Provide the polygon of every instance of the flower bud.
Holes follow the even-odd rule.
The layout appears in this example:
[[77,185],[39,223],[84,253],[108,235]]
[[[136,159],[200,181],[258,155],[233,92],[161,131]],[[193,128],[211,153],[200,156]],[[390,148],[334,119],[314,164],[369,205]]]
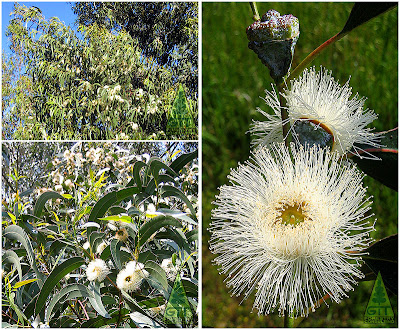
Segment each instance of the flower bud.
[[298,19],[292,15],[288,15],[280,16],[280,13],[274,10],[270,10],[262,16],[261,20],[258,20],[248,27],[246,31],[249,42],[248,47],[256,53],[264,65],[270,69],[271,76],[275,81],[280,80],[289,72],[293,57],[294,49],[300,33]]

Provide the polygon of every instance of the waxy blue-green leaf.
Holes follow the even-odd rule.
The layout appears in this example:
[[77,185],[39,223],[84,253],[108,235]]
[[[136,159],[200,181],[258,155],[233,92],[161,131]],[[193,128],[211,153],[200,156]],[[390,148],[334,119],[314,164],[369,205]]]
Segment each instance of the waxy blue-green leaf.
[[135,194],[139,193],[138,187],[130,187],[117,191],[111,192],[102,197],[95,205],[92,210],[89,217],[88,222],[96,222],[100,218],[104,217],[108,209],[113,205],[120,202],[126,198],[134,195]]
[[132,312],[134,313],[130,313],[129,315],[138,328],[164,328],[164,327],[160,325],[160,324],[149,317],[139,312]]
[[105,236],[105,233],[103,233],[95,231],[91,233],[89,239],[89,243],[93,253],[96,253],[97,247],[102,243]]
[[115,265],[118,269],[118,270],[122,270],[121,249],[120,251],[122,244],[119,240],[115,239],[112,239],[110,243],[110,249],[113,260]]
[[124,297],[127,303],[130,307],[131,309],[141,313],[142,314],[147,316],[156,322],[157,322],[157,320],[143,310],[141,306],[127,293],[125,291],[121,291],[122,296]]
[[159,282],[166,291],[168,288],[168,282],[165,271],[155,262],[150,260],[148,261],[147,261],[145,265],[145,269],[149,272],[151,276]]
[[84,259],[80,257],[73,257],[68,259],[61,264],[55,267],[46,280],[37,299],[35,307],[35,314],[41,313],[39,312],[43,309],[47,299],[54,288],[64,276],[68,274],[78,268],[85,263]]
[[92,282],[91,281],[88,288],[93,295],[93,297],[89,297],[89,300],[93,308],[102,316],[106,318],[111,318],[111,317],[105,308],[102,301],[102,297],[100,291],[100,283],[96,281]]
[[67,296],[68,299],[73,299],[69,296],[71,293],[75,293],[74,298],[81,297],[91,297],[92,295],[90,291],[89,291],[87,287],[81,284],[70,284],[72,285],[68,285],[63,288],[57,293],[52,297],[46,310],[45,322],[48,323],[50,321],[54,307],[57,305],[60,300],[66,296]]
[[193,231],[188,232],[185,234],[188,242],[198,241],[198,230],[197,228],[195,229],[191,230]]
[[44,192],[44,193],[40,195],[35,205],[34,210],[34,216],[39,217],[40,217],[43,210],[45,204],[48,200],[53,199],[64,199],[64,197],[60,194],[56,192],[52,191],[47,191],[49,192]]
[[170,226],[174,227],[181,228],[182,226],[180,222],[174,218],[169,216],[165,216],[161,215],[162,216],[157,216],[149,220],[145,223],[143,224],[139,230],[139,239],[138,246],[140,247],[158,230],[163,227]]
[[14,265],[18,272],[20,282],[22,279],[22,270],[19,258],[17,254],[12,250],[7,250],[2,256],[2,263],[3,265],[9,263]]
[[159,212],[165,215],[171,216],[178,219],[182,220],[186,222],[194,225],[198,225],[198,223],[194,220],[181,211],[177,210],[173,210],[162,208],[158,209],[157,212]]
[[39,287],[42,287],[45,277],[38,269],[36,265],[36,259],[33,250],[31,242],[28,236],[24,230],[20,227],[16,225],[9,225],[3,232],[3,236],[9,239],[15,239],[21,243],[25,249],[28,259],[30,265],[33,269],[38,279],[38,283]]
[[190,210],[193,217],[196,219],[196,212],[191,203],[183,192],[177,188],[172,186],[168,186],[166,185],[161,187],[161,193],[163,197],[168,197],[173,196],[183,201],[187,206]]
[[170,174],[174,177],[178,176],[176,175],[178,174],[167,165],[157,158],[152,158],[150,161],[150,165],[149,165],[151,173],[157,185],[160,183],[159,178],[160,173],[159,173],[163,168],[166,172],[166,174]]
[[[175,184],[175,182],[174,178],[169,175],[165,174],[161,174],[158,176],[158,180],[157,182],[158,186],[160,183],[167,183],[169,182]],[[145,189],[146,192],[151,195],[155,193],[156,186],[156,182],[155,178],[152,178],[148,183]]]
[[140,192],[142,189],[142,181],[141,179],[140,172],[142,168],[147,166],[147,164],[141,161],[137,161],[134,165],[133,172],[133,176],[135,178],[131,180],[128,184],[128,186],[134,185],[135,183],[139,190]]

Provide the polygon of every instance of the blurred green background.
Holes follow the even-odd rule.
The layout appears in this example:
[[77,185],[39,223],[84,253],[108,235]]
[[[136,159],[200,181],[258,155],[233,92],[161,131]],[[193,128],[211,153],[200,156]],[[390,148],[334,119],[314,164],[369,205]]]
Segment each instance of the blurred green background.
[[[228,183],[227,176],[231,168],[237,167],[238,162],[243,162],[249,157],[250,136],[246,133],[252,121],[264,119],[256,111],[257,107],[268,110],[263,100],[265,89],[271,89],[272,80],[267,69],[247,46],[246,28],[253,22],[249,3],[202,3],[202,62],[203,184],[203,285],[202,292],[203,310],[202,321],[203,327],[283,327],[283,319],[276,315],[258,316],[256,312],[251,313],[254,296],[240,304],[243,297],[231,297],[223,281],[224,277],[211,262],[213,258],[208,248],[210,216],[213,202],[219,186]],[[374,110],[380,117],[374,122],[377,132],[397,127],[398,74],[397,7],[361,26],[323,52],[312,64],[319,68],[320,64],[331,70],[336,80],[343,84],[351,77],[350,85],[355,93],[368,98],[365,106]],[[257,3],[260,16],[271,8],[283,14],[294,14],[300,21],[300,36],[296,48],[292,69],[311,51],[342,29],[354,3],[264,3]],[[378,327],[362,322],[374,282],[361,282],[340,304],[329,301],[330,308],[323,306],[301,323],[300,327]],[[364,182],[369,194],[374,196],[373,211],[378,219],[373,237],[379,239],[397,232],[397,193],[367,177]],[[390,300],[396,316],[396,324],[380,326],[397,327],[397,297],[389,292]]]

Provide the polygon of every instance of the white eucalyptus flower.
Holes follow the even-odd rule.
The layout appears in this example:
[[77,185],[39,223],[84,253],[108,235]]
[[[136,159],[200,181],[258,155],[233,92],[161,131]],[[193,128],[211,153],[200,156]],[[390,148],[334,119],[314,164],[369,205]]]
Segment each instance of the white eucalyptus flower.
[[363,249],[367,247],[371,241],[369,233],[374,230],[374,224],[369,224],[367,212],[371,203],[365,196],[366,189],[362,185],[363,174],[348,162],[339,163],[339,153],[331,153],[316,146],[306,149],[292,145],[293,153],[293,163],[287,148],[282,144],[273,144],[270,150],[266,148],[259,148],[248,162],[232,171],[229,177],[231,184],[220,187],[220,193],[215,203],[218,207],[213,210],[213,221],[209,227],[212,234],[210,242],[212,252],[218,255],[214,261],[227,276],[227,285],[236,296],[244,293],[244,299],[256,290],[253,308],[257,309],[259,314],[268,314],[277,309],[281,315],[307,316],[310,310],[314,311],[320,304],[319,300],[328,293],[337,304],[357,283],[356,279],[365,277],[359,268]]
[[125,291],[129,292],[136,291],[140,286],[143,279],[148,277],[149,273],[144,269],[144,265],[135,261],[129,261],[123,270],[121,270],[117,276],[116,283],[118,288]]
[[74,183],[69,179],[65,180],[64,184],[70,189],[72,189],[74,187]]
[[96,281],[102,282],[106,277],[109,272],[109,268],[107,266],[104,260],[100,259],[93,259],[88,265],[86,270],[86,274],[89,281],[93,281],[98,280]]
[[[299,78],[291,81],[291,88],[281,95],[286,99],[288,114],[292,132],[295,140],[299,138],[292,126],[300,122],[307,122],[315,128],[320,127],[333,138],[332,151],[338,151],[342,156],[350,152],[358,156],[361,149],[355,144],[361,144],[379,148],[380,136],[371,132],[367,125],[378,117],[373,110],[363,109],[366,98],[359,98],[358,93],[351,98],[352,90],[348,81],[341,87],[326,69],[316,72],[314,68],[304,70],[303,75]],[[267,146],[273,142],[283,142],[282,124],[279,99],[277,93],[266,91],[266,104],[274,110],[273,116],[259,109],[257,110],[268,119],[264,121],[255,121],[250,130],[256,138],[252,141],[252,145],[260,145]]]

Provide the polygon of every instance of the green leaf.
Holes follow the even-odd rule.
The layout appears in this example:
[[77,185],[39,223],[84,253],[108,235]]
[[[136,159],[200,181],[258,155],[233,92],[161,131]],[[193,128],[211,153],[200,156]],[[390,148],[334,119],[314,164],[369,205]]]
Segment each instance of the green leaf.
[[149,317],[139,312],[132,312],[134,313],[130,313],[129,315],[138,328],[165,328],[162,326],[157,322],[156,322]]
[[[53,296],[47,308],[46,312],[45,323],[49,323],[50,320],[52,315],[52,312],[57,303],[65,296],[69,295],[74,292],[75,299],[77,297],[92,297],[91,293],[86,286],[79,284],[71,284],[63,288],[57,293]],[[70,297],[67,298],[71,299]]]
[[25,324],[24,321],[28,321],[26,316],[24,314],[15,303],[14,301],[15,297],[15,292],[11,292],[9,296],[8,302],[9,302],[11,308],[14,310],[18,317],[18,321],[23,323],[21,324],[23,325]]
[[41,195],[40,196],[37,201],[34,208],[34,216],[39,217],[40,217],[45,204],[48,200],[53,199],[63,199],[64,197],[60,194],[53,191],[50,191],[46,192]]
[[140,312],[142,314],[147,316],[156,322],[158,321],[150,315],[146,313],[130,295],[124,291],[121,291],[122,296],[125,298],[129,306],[133,310]]
[[177,173],[187,164],[194,159],[196,159],[198,156],[198,150],[196,150],[190,153],[183,154],[178,157],[170,164],[170,168],[176,172]]
[[101,233],[96,231],[91,233],[89,239],[89,243],[93,253],[96,253],[97,247],[102,242],[104,237],[105,237],[105,233]]
[[[383,133],[381,144],[385,146],[382,148],[372,148],[365,146],[357,146],[363,151],[357,151],[363,159],[355,156],[351,158],[359,167],[363,172],[385,185],[397,191],[398,187],[398,130],[397,128]],[[372,159],[368,159],[362,156],[367,156],[367,155],[371,157],[371,155],[380,159],[381,160]]]
[[149,272],[152,277],[160,283],[162,287],[166,290],[168,289],[168,283],[165,271],[155,262],[150,260],[148,261],[147,261],[145,265],[145,269]]
[[108,209],[113,205],[123,200],[128,197],[132,196],[135,194],[139,193],[138,187],[130,187],[118,191],[114,191],[105,195],[96,203],[91,212],[88,221],[91,222],[96,222],[100,218],[104,217]]
[[147,164],[141,161],[137,161],[134,165],[133,173],[134,179],[135,180],[131,180],[131,182],[127,185],[129,186],[134,184],[135,182],[136,184],[136,185],[139,189],[140,192],[142,189],[142,183],[140,175],[140,172],[142,168],[147,166]]
[[28,236],[24,230],[20,227],[16,225],[9,225],[3,232],[4,236],[9,239],[15,239],[19,241],[24,247],[27,254],[28,260],[30,265],[33,269],[38,279],[38,284],[41,289],[44,279],[44,275],[37,269],[35,256],[33,250],[31,242]]
[[152,158],[154,159],[150,160],[150,170],[155,180],[157,186],[160,182],[159,181],[160,170],[165,169],[167,173],[171,174],[172,176],[176,177],[177,175],[174,170],[172,170],[169,166],[165,164],[157,158]]
[[35,279],[30,279],[17,282],[13,287],[13,289],[17,289],[27,284],[37,281],[36,277]]
[[398,234],[389,236],[375,243],[364,251],[370,254],[363,256],[363,259],[369,268],[377,275],[380,271],[385,285],[390,291],[397,295],[398,285]]
[[61,279],[66,275],[78,268],[85,263],[84,259],[80,257],[72,257],[56,267],[54,269],[50,274],[43,285],[35,306],[35,313],[36,315],[41,312],[46,302],[46,301],[54,287],[58,284]]
[[171,216],[177,219],[179,219],[191,224],[196,225],[198,225],[198,223],[194,220],[181,211],[177,210],[173,210],[162,208],[161,208],[156,211],[161,213],[163,213],[162,214]]
[[99,218],[99,220],[110,221],[119,221],[127,223],[131,223],[132,222],[132,218],[129,216],[111,215],[113,216],[108,216],[103,218]]
[[153,218],[144,223],[139,230],[139,239],[138,246],[140,247],[158,230],[163,227],[165,227],[169,225],[175,227],[181,228],[182,226],[180,222],[172,217],[168,216],[164,216],[162,215]]
[[162,186],[160,190],[163,197],[168,197],[173,196],[183,201],[187,206],[190,210],[193,217],[196,219],[196,213],[191,203],[182,191],[175,187],[164,185],[166,186]]
[[397,5],[397,2],[356,2],[353,7],[348,19],[343,29],[339,34],[346,34],[355,28],[365,23],[371,19],[385,12],[386,11],[391,9]]
[[103,304],[101,295],[100,290],[100,285],[101,284],[96,281],[95,282],[91,282],[89,285],[89,289],[92,293],[94,297],[89,297],[89,300],[93,308],[102,316],[106,318],[112,318],[106,310]]
[[122,245],[122,243],[117,239],[112,239],[110,243],[110,249],[112,257],[114,261],[116,267],[120,270],[122,269],[122,262],[120,256],[120,249]]
[[198,241],[198,229],[196,228],[191,231],[186,233],[186,237],[188,242]]
[[20,281],[22,280],[22,270],[19,258],[17,254],[12,250],[8,250],[3,254],[2,259],[2,264],[4,264],[9,263],[14,264],[15,268],[17,269]]

